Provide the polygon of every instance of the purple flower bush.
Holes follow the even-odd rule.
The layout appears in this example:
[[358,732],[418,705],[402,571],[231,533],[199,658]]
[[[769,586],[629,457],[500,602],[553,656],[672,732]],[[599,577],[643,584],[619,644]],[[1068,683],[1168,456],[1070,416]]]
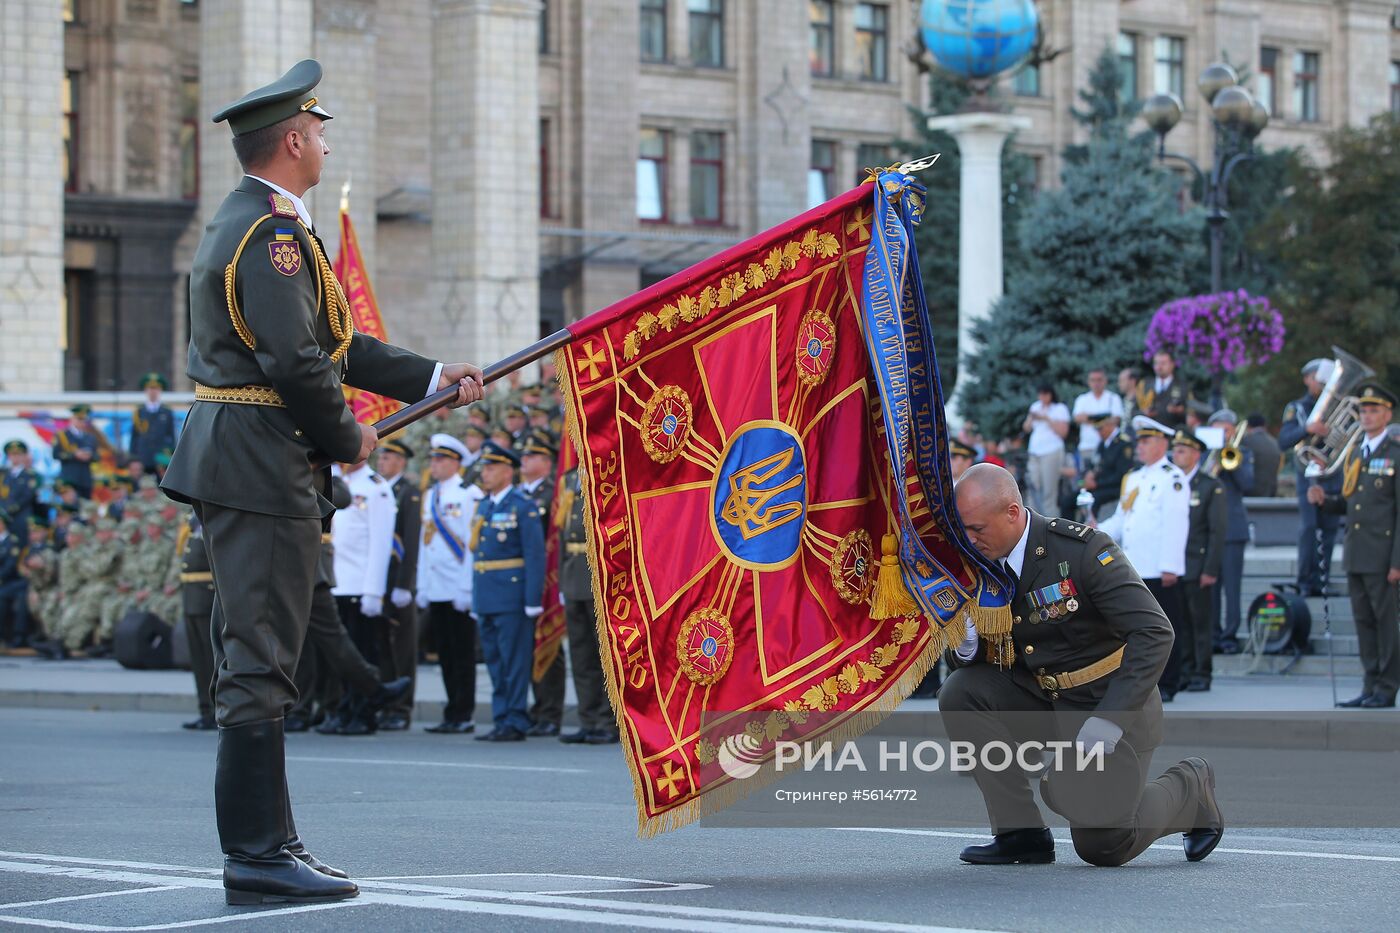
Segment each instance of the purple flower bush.
[[1144,359],[1150,361],[1154,353],[1162,348],[1194,360],[1215,378],[1244,367],[1263,363],[1282,350],[1286,332],[1282,316],[1265,297],[1252,295],[1242,290],[1193,296],[1170,301],[1154,313],[1147,332]]

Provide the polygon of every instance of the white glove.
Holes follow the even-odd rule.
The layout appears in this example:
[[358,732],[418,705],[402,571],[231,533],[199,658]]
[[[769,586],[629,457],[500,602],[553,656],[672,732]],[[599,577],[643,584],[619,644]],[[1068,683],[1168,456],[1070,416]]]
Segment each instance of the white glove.
[[361,596],[360,601],[361,612],[364,616],[371,617],[383,616],[383,600],[382,596],[365,594]]
[[1099,743],[1103,744],[1105,755],[1112,754],[1123,733],[1122,728],[1110,720],[1099,717],[1090,717],[1083,724],[1076,738],[1076,742],[1081,754],[1091,752]]
[[543,612],[543,607],[525,607],[524,612],[527,618],[533,619],[539,617]]
[[978,645],[978,636],[973,622],[970,617],[965,620],[965,636],[963,640],[955,649],[955,654],[960,660],[969,661],[973,659],[976,653]]
[[561,592],[558,597],[558,601],[560,606],[562,607],[566,605],[566,599],[563,593]]
[[470,599],[467,597],[458,597],[451,602],[454,610],[460,613],[468,612],[470,608]]
[[430,601],[426,593],[426,592],[421,591],[417,594],[416,603],[419,609],[426,611],[429,607]]
[[390,600],[393,606],[400,609],[407,607],[413,601],[413,595],[409,590],[401,588],[395,588],[391,591]]

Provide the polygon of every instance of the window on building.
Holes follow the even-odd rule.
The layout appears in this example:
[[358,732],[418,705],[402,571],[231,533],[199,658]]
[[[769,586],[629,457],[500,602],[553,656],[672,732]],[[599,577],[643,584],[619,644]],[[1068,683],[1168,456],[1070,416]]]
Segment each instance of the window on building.
[[1155,41],[1154,93],[1172,93],[1184,102],[1184,38],[1169,36],[1158,36]]
[[1040,71],[1038,65],[1028,64],[1015,72],[1013,79],[1013,90],[1016,95],[1027,97],[1040,97]]
[[856,172],[856,183],[862,182],[867,178],[866,168],[886,168],[891,162],[890,147],[885,144],[876,144],[862,143],[857,147]]
[[1294,72],[1293,76],[1294,92],[1294,117],[1301,122],[1316,122],[1320,120],[1319,105],[1319,53],[1299,51],[1294,54]]
[[719,68],[724,66],[724,0],[688,0],[690,57],[693,65]]
[[549,19],[551,8],[550,0],[543,0],[540,10],[538,51],[542,54],[548,53],[550,40]]
[[811,74],[815,76],[830,76],[834,74],[834,29],[835,5],[834,0],[809,0],[810,46],[809,58]]
[[709,131],[695,131],[691,137],[690,168],[690,211],[693,222],[700,224],[720,224],[723,220],[723,203],[724,137],[722,133]]
[[540,203],[540,216],[546,218],[555,216],[553,193],[551,187],[551,161],[550,157],[551,139],[551,125],[549,119],[540,119],[539,124],[540,145],[539,149],[540,175],[539,181]]
[[63,151],[63,163],[62,167],[66,192],[78,191],[79,128],[78,115],[79,100],[78,95],[78,72],[68,71],[62,80],[62,89],[61,93],[63,114],[62,123]]
[[643,128],[640,135],[639,156],[636,169],[637,209],[637,218],[648,221],[664,221],[667,217],[667,202],[666,198],[667,176],[668,140],[666,131],[653,128]]
[[179,146],[181,165],[181,196],[186,199],[197,199],[199,183],[199,85],[197,79],[187,78],[181,82],[181,122],[179,132]]
[[1392,61],[1389,68],[1390,108],[1392,115],[1400,116],[1400,62]]
[[1271,114],[1277,114],[1277,72],[1279,53],[1278,48],[1262,47],[1260,51],[1260,69],[1258,77],[1258,90],[1257,99],[1264,104]]
[[1121,91],[1121,102],[1128,102],[1137,100],[1139,96],[1138,79],[1138,36],[1130,32],[1120,32],[1117,39],[1117,53],[1123,80]]
[[667,15],[666,8],[667,0],[640,0],[640,54],[642,61],[664,62],[667,57]]
[[855,51],[859,75],[862,79],[874,81],[886,81],[888,77],[889,9],[886,3],[857,3],[855,13]]
[[813,140],[811,144],[810,163],[808,175],[808,191],[807,204],[809,208],[817,206],[833,197],[835,184],[837,145],[834,141],[824,140]]

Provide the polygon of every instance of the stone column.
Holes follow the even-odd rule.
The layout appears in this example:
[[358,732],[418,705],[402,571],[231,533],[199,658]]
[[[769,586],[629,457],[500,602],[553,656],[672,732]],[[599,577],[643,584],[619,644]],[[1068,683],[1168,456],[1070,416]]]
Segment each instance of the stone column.
[[[255,88],[271,82],[298,61],[312,56],[313,0],[243,0],[237,3],[203,3],[200,10],[200,118],[207,121],[215,112]],[[230,143],[231,135],[226,124],[204,123],[201,137],[199,219],[201,229],[242,175]]]
[[48,392],[62,390],[62,343],[64,331],[62,121],[60,94],[64,70],[62,4],[57,0],[6,0],[0,7],[0,35],[5,36],[0,76],[0,234],[0,392]]
[[433,320],[428,333],[433,354],[444,360],[469,360],[486,365],[537,340],[539,327],[539,159],[538,0],[433,0],[432,282],[429,307]]
[[[738,204],[740,222],[755,232],[775,226],[806,210],[807,170],[810,162],[811,116],[808,104],[812,95],[809,60],[809,26],[804,3],[769,2],[753,4],[749,11],[752,40],[746,44],[746,60],[740,63],[742,79],[746,70],[752,77],[753,94],[747,95],[741,113],[741,139],[744,164],[751,167],[753,188],[741,188],[744,199],[752,199],[752,206]],[[839,182],[835,189],[845,190]]]
[[[1342,106],[1341,121],[1350,126],[1364,126],[1373,117],[1389,110],[1389,65],[1393,58],[1390,49],[1390,17],[1395,8],[1394,3],[1378,0],[1347,0],[1338,13],[1343,47],[1332,51],[1334,64],[1323,63],[1324,75],[1338,74],[1344,85],[1339,89],[1329,88],[1325,83],[1321,89],[1321,107]],[[1336,117],[1324,109],[1321,116],[1330,122]]]
[[317,0],[315,7],[315,54],[325,67],[324,79],[316,94],[335,118],[327,127],[327,139],[331,149],[319,187],[314,189],[308,204],[332,262],[338,253],[340,233],[338,214],[342,187],[348,178],[352,182],[349,197],[350,214],[371,280],[375,281],[377,172],[377,0]]
[[1027,117],[987,112],[975,112],[930,118],[929,129],[945,131],[954,137],[961,157],[959,271],[959,376],[949,414],[950,424],[960,426],[962,419],[956,400],[967,385],[970,361],[978,348],[972,334],[974,326],[988,314],[992,305],[1004,292],[1001,178],[1001,153],[1006,140],[1012,133],[1029,129],[1032,123]]

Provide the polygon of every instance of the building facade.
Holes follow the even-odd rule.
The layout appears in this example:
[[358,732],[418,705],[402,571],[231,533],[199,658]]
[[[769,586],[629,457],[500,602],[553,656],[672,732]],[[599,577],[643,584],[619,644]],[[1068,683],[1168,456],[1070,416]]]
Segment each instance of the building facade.
[[[337,118],[327,129],[333,155],[308,204],[331,253],[338,247],[337,210],[344,187],[392,340],[442,356],[487,362],[832,196],[897,157],[895,141],[918,137],[910,112],[928,99],[917,58],[917,2],[836,0],[7,0],[0,15],[6,58],[0,76],[0,392],[128,389],[148,369],[171,372],[182,385],[189,265],[203,224],[240,175],[224,127],[208,123],[209,113],[307,56],[322,59],[327,75],[319,97]],[[1208,110],[1193,86],[1200,68],[1223,57],[1242,68],[1273,116],[1261,144],[1306,147],[1319,159],[1325,132],[1400,107],[1400,41],[1393,2],[1358,0],[1041,0],[1046,47],[1060,54],[1005,80],[1005,101],[1033,123],[1013,144],[1033,156],[1037,185],[1055,185],[1063,147],[1083,137],[1068,111],[1101,49],[1112,47],[1126,68],[1133,97],[1171,90],[1186,104],[1171,147],[1204,160],[1209,156]]]

